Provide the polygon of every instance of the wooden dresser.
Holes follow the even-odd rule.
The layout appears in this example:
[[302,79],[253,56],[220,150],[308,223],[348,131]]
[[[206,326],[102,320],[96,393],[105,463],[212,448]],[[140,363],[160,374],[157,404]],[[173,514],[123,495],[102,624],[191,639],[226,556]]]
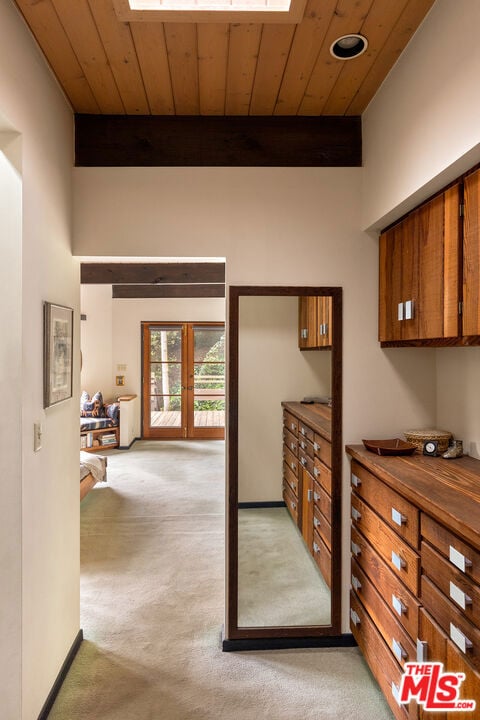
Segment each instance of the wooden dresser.
[[314,558],[328,586],[331,587],[332,504],[331,499],[332,485],[331,462],[331,408],[317,403],[308,405],[297,402],[283,402],[283,496],[287,507],[294,521],[301,533],[308,550]]
[[[418,454],[408,457],[380,457],[357,445],[346,447],[351,459],[351,516],[351,629],[396,718],[473,719],[480,709],[480,461],[468,457],[452,460],[428,457]],[[477,700],[476,712],[428,712],[414,701],[408,706],[398,704],[398,692],[405,662],[426,661],[444,663],[445,670],[465,673],[466,678],[460,689],[460,698]]]

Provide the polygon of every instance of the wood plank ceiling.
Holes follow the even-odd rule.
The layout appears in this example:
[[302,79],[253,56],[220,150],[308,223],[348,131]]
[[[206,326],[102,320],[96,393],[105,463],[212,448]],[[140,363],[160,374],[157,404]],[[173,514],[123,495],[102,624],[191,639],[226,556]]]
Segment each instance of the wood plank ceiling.
[[[113,0],[15,0],[76,113],[95,114],[162,115],[277,115],[285,116],[358,115],[362,113],[435,0],[308,0],[302,22],[295,24],[133,22],[118,21]],[[329,53],[330,43],[347,33],[363,33],[370,42],[367,51],[356,59],[347,61],[335,60]]]

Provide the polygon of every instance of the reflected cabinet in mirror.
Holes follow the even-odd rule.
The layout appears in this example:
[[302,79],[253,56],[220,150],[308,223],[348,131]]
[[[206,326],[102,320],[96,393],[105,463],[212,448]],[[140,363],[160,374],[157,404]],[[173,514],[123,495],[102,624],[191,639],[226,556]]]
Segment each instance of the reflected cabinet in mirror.
[[230,286],[229,297],[229,408],[228,459],[227,584],[227,613],[225,641],[287,638],[290,644],[334,644],[340,638],[341,558],[341,470],[342,288]]

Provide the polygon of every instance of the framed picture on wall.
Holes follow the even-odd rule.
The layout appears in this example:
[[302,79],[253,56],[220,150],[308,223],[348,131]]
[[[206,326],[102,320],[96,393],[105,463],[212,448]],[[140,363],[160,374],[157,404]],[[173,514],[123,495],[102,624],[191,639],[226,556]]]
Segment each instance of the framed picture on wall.
[[73,348],[73,309],[44,301],[44,409],[72,397],[72,384],[73,370],[72,366]]

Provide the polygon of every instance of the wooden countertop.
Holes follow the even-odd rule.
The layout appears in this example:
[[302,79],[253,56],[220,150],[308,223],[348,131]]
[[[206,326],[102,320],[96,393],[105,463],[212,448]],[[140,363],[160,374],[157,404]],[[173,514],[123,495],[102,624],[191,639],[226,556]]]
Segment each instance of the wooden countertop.
[[306,404],[295,401],[283,401],[281,404],[285,409],[293,414],[331,443],[331,434],[332,430],[331,425],[331,408],[324,404],[318,403]]
[[411,456],[380,456],[365,449],[363,445],[353,445],[345,447],[348,454],[398,492],[417,505],[422,510],[441,523],[448,526],[463,539],[480,551],[480,461],[466,456],[451,460],[425,456],[417,452]]

